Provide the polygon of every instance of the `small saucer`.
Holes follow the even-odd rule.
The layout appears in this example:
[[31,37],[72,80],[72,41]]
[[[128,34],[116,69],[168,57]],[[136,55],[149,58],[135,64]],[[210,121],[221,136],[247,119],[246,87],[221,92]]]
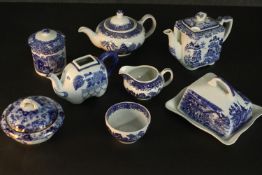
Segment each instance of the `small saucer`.
[[262,115],[262,107],[259,106],[254,104],[252,106],[252,115],[248,122],[246,123],[231,135],[228,137],[223,137],[219,135],[213,131],[205,127],[199,123],[189,117],[179,110],[177,107],[186,89],[185,87],[183,90],[181,90],[179,94],[173,98],[166,102],[165,107],[169,110],[179,115],[198,128],[206,132],[211,135],[217,139],[222,143],[226,145],[231,145],[235,143],[242,133],[244,133],[255,121],[258,118]]

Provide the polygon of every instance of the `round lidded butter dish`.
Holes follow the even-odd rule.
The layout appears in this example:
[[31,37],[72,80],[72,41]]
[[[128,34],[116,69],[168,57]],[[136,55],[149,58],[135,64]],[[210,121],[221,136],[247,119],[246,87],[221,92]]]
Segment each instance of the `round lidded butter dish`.
[[2,115],[1,122],[1,127],[3,131],[4,131],[6,135],[23,144],[29,144],[27,145],[38,144],[44,142],[51,138],[63,124],[64,117],[64,113],[62,107],[58,103],[51,99],[47,97],[41,96],[30,96],[25,98],[21,98],[9,105],[4,111]]

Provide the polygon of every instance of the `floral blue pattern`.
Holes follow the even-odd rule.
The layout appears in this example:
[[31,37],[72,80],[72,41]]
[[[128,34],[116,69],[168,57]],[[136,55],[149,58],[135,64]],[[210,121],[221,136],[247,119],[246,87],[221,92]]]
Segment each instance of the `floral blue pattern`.
[[60,128],[63,123],[64,117],[64,113],[62,107],[57,103],[49,98],[41,96],[32,96],[27,99],[31,99],[37,102],[41,106],[37,110],[29,111],[25,111],[20,108],[20,104],[24,98],[20,99],[13,103],[8,106],[5,110],[2,115],[1,122],[1,126],[4,132],[10,137],[21,143],[26,144],[33,144],[42,142],[48,139]]
[[123,32],[120,33],[116,31],[116,32],[109,30],[104,26],[105,20],[103,21],[99,24],[97,28],[98,28],[99,31],[105,35],[113,38],[124,39],[130,38],[135,36],[141,33],[143,29],[143,26],[140,24],[138,22],[136,28],[131,31]]
[[[106,76],[107,76],[105,72],[106,71],[104,68],[94,72],[90,72],[86,73],[82,76],[83,75],[78,75],[74,78],[73,83],[74,89],[76,90],[81,89],[82,95],[82,97],[94,96],[98,96],[101,92],[106,90],[107,80]],[[83,84],[86,84],[84,88],[81,88],[85,85]]]

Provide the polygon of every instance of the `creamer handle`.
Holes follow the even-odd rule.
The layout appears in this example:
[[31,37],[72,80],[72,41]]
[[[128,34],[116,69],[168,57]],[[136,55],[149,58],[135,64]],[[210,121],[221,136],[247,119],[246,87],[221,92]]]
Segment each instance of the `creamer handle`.
[[[165,82],[164,83],[164,87],[165,87],[171,83],[173,79],[173,72],[170,68],[166,68],[162,70],[161,73],[160,73],[163,78]],[[167,73],[171,74],[170,75],[169,79],[167,80],[165,80],[164,75]]]

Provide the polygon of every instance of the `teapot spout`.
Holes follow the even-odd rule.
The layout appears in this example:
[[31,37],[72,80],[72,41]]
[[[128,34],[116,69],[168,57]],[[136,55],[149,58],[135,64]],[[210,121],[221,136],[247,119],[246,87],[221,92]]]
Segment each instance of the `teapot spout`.
[[79,28],[78,31],[79,32],[85,33],[89,38],[91,41],[95,46],[100,48],[101,46],[100,47],[100,42],[98,38],[99,38],[96,33],[91,30],[90,28],[82,26],[82,27]]
[[174,32],[170,29],[167,29],[162,32],[168,36],[169,46],[170,53],[178,59],[182,59],[182,46],[180,42],[181,34],[179,36],[179,32],[180,31],[176,30]]
[[64,90],[62,84],[58,78],[57,75],[56,75],[52,73],[51,73],[46,77],[51,80],[54,91],[58,96],[66,98],[68,95],[69,94],[65,91]]

